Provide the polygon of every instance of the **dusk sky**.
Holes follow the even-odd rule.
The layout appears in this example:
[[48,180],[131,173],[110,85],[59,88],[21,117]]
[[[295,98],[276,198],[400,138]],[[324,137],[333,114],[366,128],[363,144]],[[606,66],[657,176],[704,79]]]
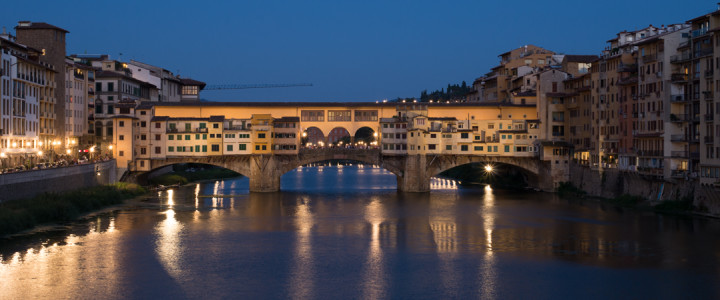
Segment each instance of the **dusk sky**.
[[498,54],[529,43],[564,54],[598,54],[618,31],[639,29],[649,25],[680,23],[716,9],[716,2],[706,1],[542,1],[287,1],[263,0],[222,3],[215,1],[175,1],[164,3],[153,1],[7,1],[0,12],[1,25],[13,32],[18,20],[46,22],[69,30],[67,53],[109,54],[113,58],[128,61],[132,59],[163,67],[176,73],[212,84],[290,83],[313,83],[313,87],[305,87],[202,92],[202,98],[219,101],[372,101],[402,97],[418,97],[422,89],[433,90],[465,80],[468,84],[499,63]]

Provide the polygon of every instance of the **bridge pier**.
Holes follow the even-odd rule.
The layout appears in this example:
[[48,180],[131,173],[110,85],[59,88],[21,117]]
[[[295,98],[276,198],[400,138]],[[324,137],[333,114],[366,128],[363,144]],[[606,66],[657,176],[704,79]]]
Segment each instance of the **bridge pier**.
[[280,177],[282,175],[277,162],[273,155],[252,155],[252,156],[249,162],[250,166],[249,183],[249,188],[250,192],[276,192],[280,190]]
[[406,192],[430,192],[430,176],[428,175],[427,160],[427,155],[408,155],[405,159],[404,168],[401,175],[397,175],[397,187],[399,191]]

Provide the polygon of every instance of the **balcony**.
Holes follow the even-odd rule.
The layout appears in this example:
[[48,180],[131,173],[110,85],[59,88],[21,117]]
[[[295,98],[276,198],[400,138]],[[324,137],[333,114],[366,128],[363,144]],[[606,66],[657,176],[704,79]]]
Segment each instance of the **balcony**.
[[688,172],[687,170],[683,170],[679,169],[677,170],[672,170],[671,173],[671,177],[674,178],[679,179],[686,178],[688,174]]
[[642,59],[644,63],[649,63],[653,62],[657,60],[657,55],[655,54],[650,54],[642,56]]
[[705,121],[709,122],[714,120],[714,114],[705,114],[704,117]]
[[675,74],[671,74],[671,81],[674,83],[686,83],[688,80],[688,74],[678,73],[673,73]]
[[638,66],[637,64],[626,64],[620,63],[618,67],[618,71],[621,72],[637,72]]
[[670,117],[670,121],[673,122],[687,122],[690,120],[689,115],[685,114],[671,114]]
[[671,142],[686,142],[688,141],[688,137],[687,136],[683,134],[678,134],[680,135],[671,135]]
[[686,151],[671,151],[671,157],[674,158],[688,158],[688,152]]
[[687,102],[687,97],[683,94],[678,94],[676,95],[671,95],[671,97],[670,101],[673,103],[678,103],[685,104],[683,103]]
[[696,50],[694,54],[694,58],[698,58],[706,56],[713,54],[713,49],[711,48],[706,48],[708,49],[704,49]]
[[714,137],[712,136],[708,136],[704,137],[704,142],[707,144],[713,144],[714,142]]
[[690,60],[690,56],[689,53],[681,53],[683,54],[676,55],[672,55],[670,58],[670,62],[673,63],[682,63],[687,61]]
[[638,156],[653,157],[662,157],[663,155],[663,151],[659,150],[642,150],[638,151]]
[[692,37],[694,38],[707,34],[707,28],[700,28],[702,29],[693,30],[692,33]]

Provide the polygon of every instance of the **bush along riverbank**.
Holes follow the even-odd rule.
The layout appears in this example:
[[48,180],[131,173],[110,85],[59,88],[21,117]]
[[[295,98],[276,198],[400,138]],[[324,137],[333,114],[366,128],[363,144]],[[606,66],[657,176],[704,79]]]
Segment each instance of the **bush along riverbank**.
[[161,175],[148,179],[148,182],[152,185],[166,185],[185,184],[196,181],[204,180],[221,179],[237,177],[242,175],[227,169],[216,167],[202,167],[198,168],[192,167],[188,167],[173,171],[173,172]]
[[75,220],[84,214],[109,206],[122,203],[124,200],[144,194],[146,190],[139,185],[124,183],[94,187],[63,193],[46,193],[30,199],[14,200],[0,203],[0,236],[17,233],[43,224],[68,222]]
[[[601,201],[623,207],[627,207],[650,210],[661,213],[678,214],[689,214],[698,213],[700,214],[708,212],[706,208],[693,206],[692,197],[687,197],[682,199],[662,201],[658,203],[654,203],[642,197],[628,194],[624,194],[614,198],[610,198],[592,197]],[[559,196],[564,197],[585,198],[588,193],[578,188],[569,182],[563,182],[555,189]]]

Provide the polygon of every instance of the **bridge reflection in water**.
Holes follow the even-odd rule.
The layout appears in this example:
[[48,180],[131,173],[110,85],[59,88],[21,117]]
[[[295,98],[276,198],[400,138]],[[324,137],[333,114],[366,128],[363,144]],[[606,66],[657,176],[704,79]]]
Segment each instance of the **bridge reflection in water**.
[[[560,293],[563,297],[578,298],[589,295],[605,298],[630,295],[651,298],[718,298],[716,283],[720,270],[716,250],[720,225],[714,220],[679,218],[608,209],[601,204],[558,199],[551,194],[500,191],[483,187],[455,189],[450,182],[437,181],[454,189],[438,189],[430,193],[397,193],[393,188],[373,189],[395,175],[378,168],[379,173],[369,174],[373,167],[336,166],[304,167],[283,177],[283,193],[248,193],[248,178],[202,183],[166,191],[133,206],[74,225],[69,231],[26,240],[14,239],[0,244],[0,294],[5,298],[85,298],[101,295],[121,295],[126,298],[167,295],[180,298],[221,298],[233,295],[245,298],[280,298],[288,295],[299,298],[394,298],[410,295],[424,295],[435,298],[526,298]],[[331,188],[348,186],[348,182],[355,183],[355,188]],[[573,285],[567,285],[567,278],[573,278]],[[608,284],[619,289],[607,289]]]

